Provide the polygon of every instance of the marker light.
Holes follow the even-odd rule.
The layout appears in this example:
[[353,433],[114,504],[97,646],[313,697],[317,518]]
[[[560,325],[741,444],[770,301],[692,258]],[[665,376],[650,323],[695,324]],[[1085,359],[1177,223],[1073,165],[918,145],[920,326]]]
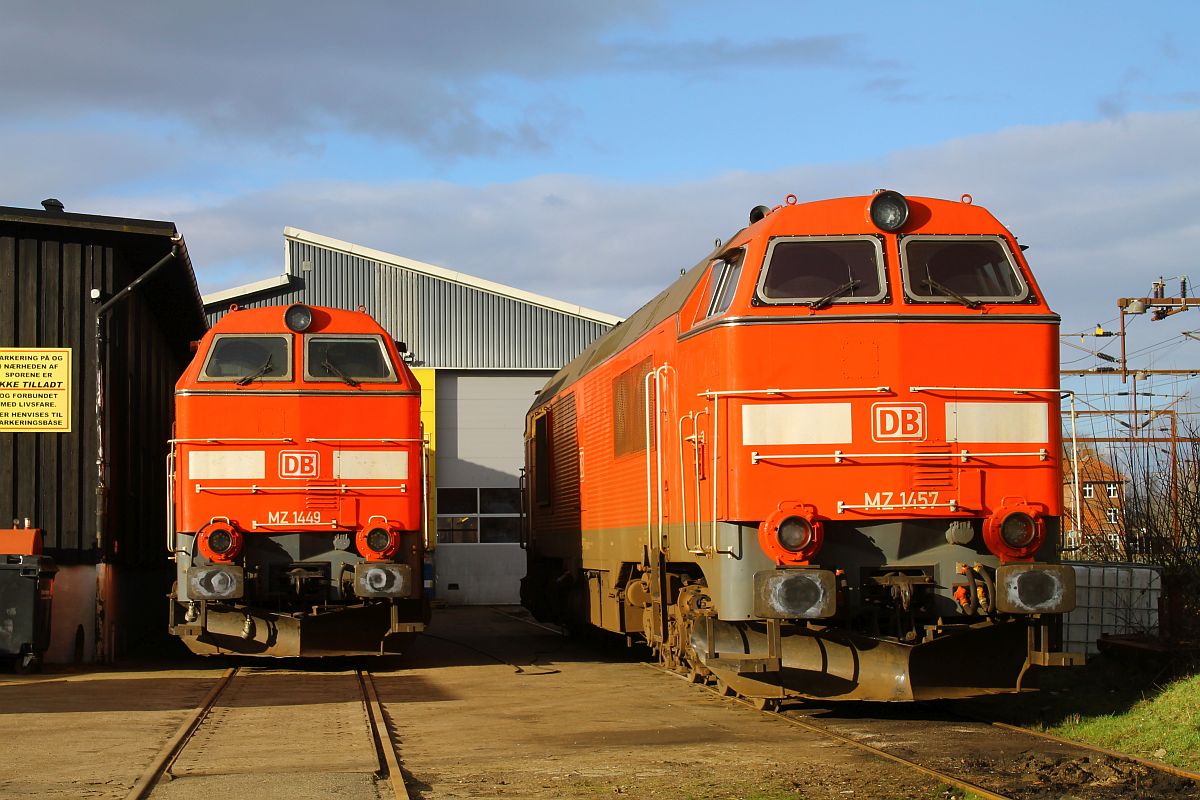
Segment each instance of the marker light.
[[311,308],[303,304],[293,304],[286,309],[284,317],[284,321],[289,330],[299,333],[306,331],[312,325],[313,319],[313,313]]
[[908,220],[909,210],[906,199],[900,193],[890,190],[881,190],[872,197],[869,204],[869,217],[871,222],[880,229],[889,232],[894,232],[900,229]]
[[211,522],[200,529],[197,535],[197,542],[198,548],[203,556],[214,563],[230,563],[241,553],[243,542],[243,535],[228,522]]
[[759,542],[764,551],[780,565],[792,565],[807,564],[820,549],[823,543],[823,523],[818,520],[813,506],[796,503],[781,503],[776,511],[759,524]]
[[399,551],[401,543],[400,533],[396,529],[380,527],[374,527],[368,529],[360,530],[356,538],[357,548],[360,554],[370,561],[377,561],[390,559]]
[[1045,526],[1042,508],[1035,504],[1029,504],[1018,498],[1004,498],[999,509],[986,519],[984,525],[984,541],[989,550],[1004,562],[1017,561],[1030,561],[1045,541]]

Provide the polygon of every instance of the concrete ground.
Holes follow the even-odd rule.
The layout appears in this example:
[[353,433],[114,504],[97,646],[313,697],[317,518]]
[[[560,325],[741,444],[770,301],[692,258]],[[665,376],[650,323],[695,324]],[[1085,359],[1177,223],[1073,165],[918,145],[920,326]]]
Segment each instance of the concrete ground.
[[942,796],[937,785],[898,766],[827,741],[639,662],[636,653],[610,641],[580,642],[532,624],[521,609],[459,608],[440,610],[431,629],[393,669],[376,672],[376,687],[397,733],[409,794],[421,800],[460,798],[596,798],[617,796],[679,798],[932,798]]
[[[612,796],[682,798],[932,798],[945,796],[936,785],[893,764],[826,741],[639,663],[634,653],[612,643],[573,640],[531,623],[518,608],[458,607],[437,610],[430,630],[403,656],[369,660],[380,699],[395,729],[408,792],[414,800],[461,798],[596,798]],[[39,676],[0,675],[0,741],[2,745],[1,797],[123,797],[229,663],[196,659],[180,665],[133,665],[118,669],[53,669]],[[320,754],[329,742],[300,727],[264,723],[262,731],[231,728],[204,733],[210,749],[225,734],[247,751],[286,753],[273,772],[246,770],[230,757],[230,774],[208,774],[161,785],[154,795],[175,799],[254,796],[257,800],[309,797],[376,798],[390,789],[367,773],[371,759],[337,773]],[[303,703],[322,702],[319,675],[330,668],[299,662],[272,663],[309,672]],[[263,707],[290,702],[283,696],[261,701]],[[329,697],[331,710],[350,699]],[[187,750],[178,764],[186,774]]]

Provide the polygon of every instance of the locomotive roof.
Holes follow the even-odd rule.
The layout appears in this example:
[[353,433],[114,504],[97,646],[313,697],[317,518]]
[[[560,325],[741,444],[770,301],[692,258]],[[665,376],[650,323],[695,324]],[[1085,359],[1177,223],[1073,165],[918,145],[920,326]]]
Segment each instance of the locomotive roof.
[[[213,330],[218,333],[259,333],[276,331],[287,332],[282,313],[290,306],[284,305],[248,308],[239,308],[223,316],[213,326]],[[333,332],[345,333],[353,331],[362,333],[364,328],[372,328],[371,332],[386,334],[386,332],[371,315],[363,311],[352,311],[330,307],[304,304],[317,311],[329,316],[329,324],[313,330],[314,333]],[[370,320],[369,325],[365,322],[364,317]]]
[[700,261],[630,317],[596,340],[551,378],[535,398],[535,406],[554,396],[557,392],[573,383],[597,365],[631,344],[677,312],[702,278],[709,263],[727,244],[715,248]]
[[[699,262],[626,320],[595,341],[551,378],[535,398],[534,407],[544,403],[611,356],[620,351],[678,312],[704,275],[708,264],[723,251],[746,242],[748,228],[743,228],[724,242],[720,243]],[[755,236],[765,238],[781,234],[779,228],[786,228],[788,234],[807,235],[871,232],[865,209],[874,195],[866,195],[778,205],[755,225]],[[968,194],[960,201],[906,195],[915,212],[910,219],[910,228],[926,233],[935,232],[921,229],[929,221],[930,209],[937,208],[940,225],[948,228],[937,233],[979,232],[983,226],[995,231],[1004,227],[986,208],[972,204]],[[803,214],[809,230],[796,230],[797,214]],[[858,214],[862,215],[860,223],[849,224]]]

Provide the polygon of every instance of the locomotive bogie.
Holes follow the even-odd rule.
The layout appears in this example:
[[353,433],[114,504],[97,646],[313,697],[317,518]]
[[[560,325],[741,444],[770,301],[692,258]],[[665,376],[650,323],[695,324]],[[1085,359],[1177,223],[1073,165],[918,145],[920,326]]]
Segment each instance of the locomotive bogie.
[[[1068,663],[1072,657],[1050,652],[1045,617],[1071,610],[1074,594],[1068,570],[1055,564],[1062,505],[1057,326],[1012,235],[979,206],[887,194],[778,207],[762,215],[554,377],[535,402],[527,422],[529,572],[522,586],[523,601],[541,617],[643,635],[668,664],[708,673],[755,696],[801,695],[901,699],[1012,689],[1030,664]],[[925,653],[960,659],[967,672],[950,675]]]

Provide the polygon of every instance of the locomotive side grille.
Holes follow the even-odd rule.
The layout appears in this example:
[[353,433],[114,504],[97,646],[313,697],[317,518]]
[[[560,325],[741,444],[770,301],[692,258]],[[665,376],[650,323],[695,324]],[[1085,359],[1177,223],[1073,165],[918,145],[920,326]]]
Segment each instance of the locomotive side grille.
[[[912,487],[917,490],[952,490],[955,486],[955,479],[951,455],[948,453],[944,464],[941,459],[919,459],[916,464],[910,467],[910,479]],[[915,446],[914,451],[934,453],[947,451],[946,444],[920,444]]]
[[[305,496],[305,509],[310,511],[333,510],[338,509],[338,498],[336,492],[324,491],[313,492],[309,491]],[[326,480],[311,480],[306,482],[306,488],[325,487],[333,487],[337,485],[336,481]]]
[[[612,394],[614,454],[620,456],[644,451],[646,438],[645,428],[646,420],[646,393],[645,378],[651,368],[651,358],[646,358],[618,375],[612,382]],[[654,435],[654,416],[651,416],[651,439]]]
[[577,511],[580,505],[579,484],[579,452],[575,395],[571,393],[559,398],[552,406],[550,416],[553,429],[551,436],[552,473],[556,480],[552,503],[558,511]]

